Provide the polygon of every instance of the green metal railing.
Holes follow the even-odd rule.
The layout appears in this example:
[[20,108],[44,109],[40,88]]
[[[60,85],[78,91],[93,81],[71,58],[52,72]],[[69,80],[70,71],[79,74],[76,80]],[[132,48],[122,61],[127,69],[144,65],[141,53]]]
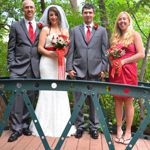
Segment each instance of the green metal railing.
[[[60,150],[61,147],[71,127],[74,123],[80,110],[84,104],[87,96],[90,95],[92,98],[93,103],[102,129],[109,148],[110,150],[114,150],[115,149],[110,135],[104,115],[102,109],[101,105],[99,103],[99,98],[96,96],[99,94],[119,94],[125,96],[132,96],[136,98],[143,98],[144,100],[144,104],[147,110],[147,115],[142,122],[139,127],[137,131],[134,135],[131,141],[126,148],[126,150],[131,150],[138,139],[142,134],[150,121],[150,84],[146,83],[139,83],[139,86],[130,86],[105,82],[87,81],[83,81],[77,80],[79,81],[69,80],[46,80],[36,79],[32,80],[28,79],[7,79],[3,78],[5,79],[0,79],[0,91],[11,91],[11,95],[5,112],[4,112],[2,121],[0,123],[0,135],[1,135],[9,117],[12,106],[14,102],[14,98],[17,93],[22,93],[24,100],[33,121],[40,137],[43,144],[45,148],[45,150],[52,150],[49,145],[44,134],[40,125],[38,119],[35,114],[34,111],[33,107],[27,94],[28,89],[29,90],[40,90],[63,91],[70,91],[74,92],[75,91],[82,92],[80,99],[73,110],[72,114],[54,150]],[[4,98],[4,93],[3,96]]]

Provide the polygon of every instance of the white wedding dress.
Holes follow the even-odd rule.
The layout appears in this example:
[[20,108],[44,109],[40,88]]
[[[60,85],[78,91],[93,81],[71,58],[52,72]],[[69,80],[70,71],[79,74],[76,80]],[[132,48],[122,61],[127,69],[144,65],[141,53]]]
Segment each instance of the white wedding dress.
[[[43,131],[46,137],[47,136],[56,137],[60,137],[71,115],[70,110],[69,100],[68,96],[67,91],[40,91],[38,101],[36,107],[35,112],[39,121]],[[58,62],[57,57],[53,58],[45,57],[46,56],[41,56],[40,65],[40,71],[41,79],[58,79]],[[47,38],[45,47],[52,47],[51,43],[50,42],[52,39],[53,34],[50,34]],[[35,127],[33,122],[31,122],[30,129],[32,132],[32,134],[38,136],[38,133]],[[75,133],[75,126],[72,126],[68,134],[68,136],[69,136]]]

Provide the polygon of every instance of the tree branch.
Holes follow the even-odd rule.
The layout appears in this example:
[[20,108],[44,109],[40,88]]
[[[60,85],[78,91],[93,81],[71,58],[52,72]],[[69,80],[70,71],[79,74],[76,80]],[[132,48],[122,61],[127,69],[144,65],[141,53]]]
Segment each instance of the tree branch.
[[[142,30],[139,25],[135,15],[134,15],[133,11],[130,11],[130,12],[132,15],[138,28],[145,38],[148,39],[148,38]],[[130,4],[129,4],[128,0],[126,0],[127,4],[129,9],[131,10]]]

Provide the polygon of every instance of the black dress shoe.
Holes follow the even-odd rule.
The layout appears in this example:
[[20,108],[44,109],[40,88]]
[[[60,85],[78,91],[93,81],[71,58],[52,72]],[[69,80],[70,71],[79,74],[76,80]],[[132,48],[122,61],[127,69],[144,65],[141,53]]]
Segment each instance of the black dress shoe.
[[79,129],[77,129],[75,136],[77,138],[81,138],[83,134],[83,130]]
[[28,129],[24,129],[23,128],[22,133],[27,136],[31,136],[32,134],[32,132]]
[[97,130],[92,130],[91,129],[90,134],[93,139],[98,139],[99,134]]
[[20,137],[22,134],[16,131],[14,132],[10,135],[10,136],[8,140],[8,142],[12,142],[17,140],[19,136]]

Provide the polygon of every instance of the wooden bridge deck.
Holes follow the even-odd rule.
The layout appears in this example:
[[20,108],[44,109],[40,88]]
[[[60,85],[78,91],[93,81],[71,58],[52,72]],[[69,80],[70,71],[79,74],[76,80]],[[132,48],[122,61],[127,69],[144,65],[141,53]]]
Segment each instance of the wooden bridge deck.
[[[61,149],[62,150],[109,150],[103,134],[100,134],[98,139],[96,140],[92,139],[89,134],[85,133],[82,138],[78,139],[77,139],[73,136],[66,138],[66,139]],[[30,137],[24,136],[19,137],[17,141],[10,143],[7,142],[9,135],[10,137],[11,132],[9,131],[5,131],[0,138],[0,150],[44,150],[44,148],[39,137],[31,136]],[[150,150],[150,140],[147,140],[139,139],[133,149],[134,150]],[[54,149],[56,144],[57,144],[58,138],[55,138],[49,137],[47,138],[50,146]],[[115,150],[124,150],[126,146],[122,144],[118,144],[114,142]],[[113,135],[112,138],[114,137]]]

